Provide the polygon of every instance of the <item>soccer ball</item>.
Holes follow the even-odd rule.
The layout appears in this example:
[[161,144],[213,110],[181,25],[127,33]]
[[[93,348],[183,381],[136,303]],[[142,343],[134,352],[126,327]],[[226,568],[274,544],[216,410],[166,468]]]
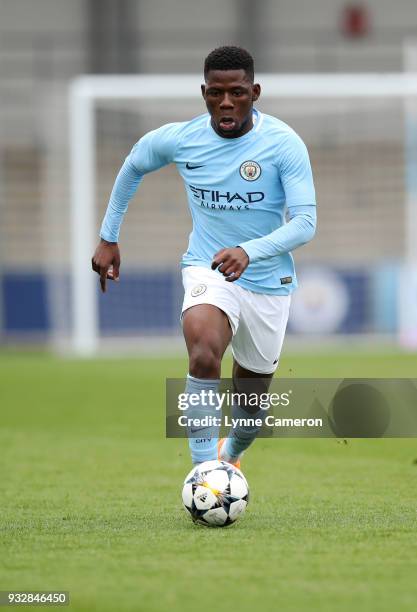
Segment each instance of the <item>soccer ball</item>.
[[241,471],[229,463],[222,461],[213,460],[202,463],[192,469],[185,479],[182,492],[182,498],[184,506],[194,522],[207,526],[223,527],[232,524],[244,513],[249,500],[249,489],[247,481]]

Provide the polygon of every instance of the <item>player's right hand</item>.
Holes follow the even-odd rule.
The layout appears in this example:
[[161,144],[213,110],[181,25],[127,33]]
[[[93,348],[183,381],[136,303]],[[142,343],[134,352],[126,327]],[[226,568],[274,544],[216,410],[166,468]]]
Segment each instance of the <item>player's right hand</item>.
[[103,239],[99,243],[92,258],[92,269],[99,274],[101,289],[103,293],[106,291],[106,280],[109,279],[115,281],[119,281],[120,255],[119,247],[117,242],[109,242]]

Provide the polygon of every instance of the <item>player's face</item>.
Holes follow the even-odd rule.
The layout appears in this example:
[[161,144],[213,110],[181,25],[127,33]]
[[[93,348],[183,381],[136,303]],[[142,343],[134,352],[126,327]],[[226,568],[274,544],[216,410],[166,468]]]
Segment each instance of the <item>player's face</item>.
[[244,135],[253,127],[252,114],[253,102],[259,98],[261,85],[252,83],[242,68],[238,70],[211,70],[207,75],[205,85],[201,86],[202,94],[211,117],[211,122],[214,130],[221,136],[225,138],[234,138]]

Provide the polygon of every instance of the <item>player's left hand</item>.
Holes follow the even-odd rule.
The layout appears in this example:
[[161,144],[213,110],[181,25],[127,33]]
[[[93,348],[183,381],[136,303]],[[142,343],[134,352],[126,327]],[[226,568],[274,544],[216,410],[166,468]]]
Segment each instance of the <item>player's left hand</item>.
[[221,250],[214,255],[211,267],[213,271],[217,268],[225,277],[226,281],[232,282],[238,279],[249,265],[249,258],[243,247],[236,247],[232,248],[227,248]]

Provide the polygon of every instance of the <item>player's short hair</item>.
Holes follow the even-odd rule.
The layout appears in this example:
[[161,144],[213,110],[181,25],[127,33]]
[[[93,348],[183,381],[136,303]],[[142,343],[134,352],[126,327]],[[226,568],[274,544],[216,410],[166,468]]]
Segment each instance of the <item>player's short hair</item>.
[[243,48],[235,46],[223,46],[215,49],[209,53],[204,62],[204,77],[206,78],[209,71],[214,70],[236,70],[243,69],[252,83],[254,80],[254,62],[253,58],[249,52]]

